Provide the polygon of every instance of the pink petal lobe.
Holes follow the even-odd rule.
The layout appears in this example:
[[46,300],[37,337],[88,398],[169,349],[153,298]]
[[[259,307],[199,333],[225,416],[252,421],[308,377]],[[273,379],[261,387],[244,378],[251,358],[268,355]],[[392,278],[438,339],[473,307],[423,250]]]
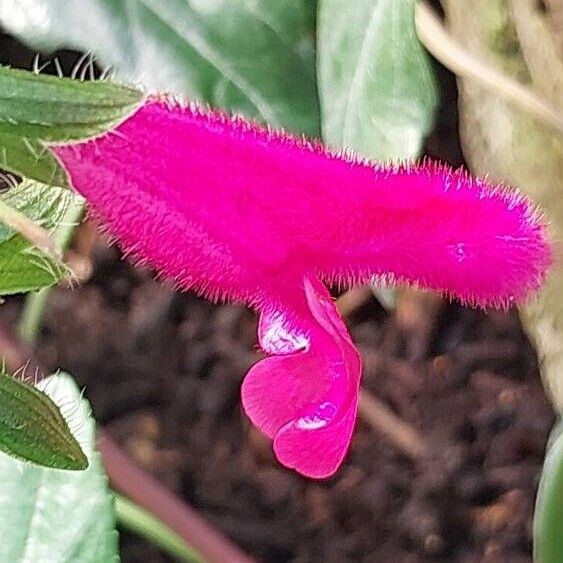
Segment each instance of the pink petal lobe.
[[[297,305],[301,319],[288,321],[282,314],[262,315],[260,323],[260,340],[268,353],[274,354],[253,366],[243,381],[242,396],[244,410],[251,420],[269,437],[274,439],[274,450],[281,463],[309,477],[322,478],[332,475],[339,467],[348,449],[356,417],[361,365],[359,357],[327,291],[318,281],[305,279],[304,284],[307,311]],[[273,341],[293,344],[268,346]],[[279,331],[280,338],[275,338],[274,331]]]

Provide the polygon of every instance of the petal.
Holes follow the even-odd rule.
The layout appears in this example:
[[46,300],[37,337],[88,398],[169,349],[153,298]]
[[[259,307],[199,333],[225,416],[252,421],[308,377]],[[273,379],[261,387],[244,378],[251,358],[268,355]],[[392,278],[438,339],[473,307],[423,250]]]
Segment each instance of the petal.
[[[319,282],[306,279],[304,285],[307,311],[302,309],[290,320],[286,314],[281,312],[262,315],[259,327],[260,340],[266,351],[274,355],[259,362],[250,369],[242,384],[242,398],[244,410],[251,420],[269,437],[274,439],[274,450],[281,463],[309,477],[322,478],[332,475],[342,462],[349,445],[356,418],[361,363],[358,355],[327,291]],[[296,309],[294,302],[291,309]]]
[[280,429],[274,440],[274,451],[280,463],[297,471],[306,477],[321,479],[330,477],[338,470],[347,452],[355,425],[357,413],[357,401],[353,407],[344,411],[323,427],[307,430],[300,423],[292,422]]

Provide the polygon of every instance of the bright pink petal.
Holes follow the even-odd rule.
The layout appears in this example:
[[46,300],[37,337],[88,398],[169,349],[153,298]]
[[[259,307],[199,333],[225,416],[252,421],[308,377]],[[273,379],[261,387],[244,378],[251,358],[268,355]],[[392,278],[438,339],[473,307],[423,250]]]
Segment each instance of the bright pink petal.
[[206,112],[193,106],[183,107],[152,98],[114,131],[88,142],[52,148],[69,172],[75,187],[88,199],[94,212],[127,252],[152,265],[185,288],[193,288],[211,298],[241,299],[259,308],[283,308],[306,274],[350,283],[377,275],[448,292],[472,303],[504,305],[514,298],[521,298],[537,287],[551,259],[544,228],[529,201],[508,188],[498,188],[443,166],[428,163],[403,167],[373,164],[331,154],[321,147],[217,112]]
[[[310,477],[321,478],[330,476],[337,470],[348,449],[356,417],[361,365],[359,357],[326,289],[316,281],[305,280],[304,287],[307,309],[301,311],[299,320],[279,322],[279,315],[272,314],[261,317],[260,328],[262,344],[266,332],[273,342],[296,342],[298,346],[275,346],[267,348],[267,352],[281,354],[266,358],[253,366],[243,381],[242,396],[244,410],[251,420],[269,437],[274,439],[274,450],[280,462]],[[274,335],[279,330],[279,339]]]

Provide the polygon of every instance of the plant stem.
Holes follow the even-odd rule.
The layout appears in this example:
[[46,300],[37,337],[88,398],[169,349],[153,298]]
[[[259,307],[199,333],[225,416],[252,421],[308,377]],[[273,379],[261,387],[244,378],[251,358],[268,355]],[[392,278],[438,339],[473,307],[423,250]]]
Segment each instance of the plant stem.
[[563,553],[563,537],[561,531],[561,526],[563,515],[563,505],[561,501],[563,497],[563,427],[561,422],[555,424],[548,441],[547,451],[541,476],[536,501],[533,529],[534,542],[533,559],[536,563],[558,563],[562,561]]
[[[18,328],[19,336],[27,343],[32,344],[37,338],[46,304],[52,288],[45,288],[27,295]],[[72,201],[66,211],[61,223],[54,233],[54,241],[57,249],[62,253],[66,250],[70,243],[75,230],[80,221],[84,211],[85,202],[82,198],[76,197]]]
[[128,499],[118,494],[114,494],[115,498],[115,509],[118,521],[122,525],[126,528],[145,538],[166,553],[179,561],[189,563],[204,563],[202,557],[177,534],[173,531],[165,524],[150,513]]
[[559,132],[563,134],[563,117],[559,111],[529,88],[471,54],[447,32],[432,8],[424,0],[420,0],[416,3],[415,14],[416,29],[419,39],[432,55],[447,68],[460,77],[473,80],[550,126]]
[[192,508],[150,475],[138,467],[107,433],[99,428],[98,435],[98,448],[101,454],[112,489],[117,491],[141,506],[178,535],[183,538],[184,542],[192,546],[210,563],[254,563],[255,559],[247,554],[204,519]]
[[12,229],[18,232],[30,242],[49,255],[56,257],[57,253],[55,242],[48,231],[11,206],[0,198],[0,221]]

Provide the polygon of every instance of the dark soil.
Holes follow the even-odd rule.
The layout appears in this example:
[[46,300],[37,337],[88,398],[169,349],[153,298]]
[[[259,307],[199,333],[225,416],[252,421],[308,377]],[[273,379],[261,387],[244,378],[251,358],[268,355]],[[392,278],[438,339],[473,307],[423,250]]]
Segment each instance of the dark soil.
[[[369,301],[350,318],[351,332],[365,359],[364,385],[422,433],[436,453],[428,461],[413,463],[360,421],[348,460],[337,476],[325,482],[311,482],[279,467],[271,455],[269,444],[251,428],[241,413],[238,389],[243,374],[259,356],[255,348],[255,318],[240,306],[214,306],[189,294],[176,294],[152,280],[150,272],[127,267],[116,250],[97,244],[93,279],[75,290],[55,290],[37,349],[40,360],[49,367],[69,370],[85,388],[96,416],[142,466],[158,477],[248,551],[264,561],[325,562],[509,562],[530,561],[532,507],[546,439],[553,417],[541,389],[535,356],[520,327],[516,313],[478,312],[452,304],[432,303],[432,311],[424,317],[419,297],[405,296],[396,314],[387,314],[375,300]],[[136,538],[123,533],[124,562],[159,562],[168,560]],[[7,302],[1,316],[8,323],[17,308],[17,302]]]
[[[427,461],[413,462],[387,443],[376,431],[359,422],[348,459],[336,477],[324,482],[309,481],[277,465],[267,443],[241,415],[238,391],[243,374],[257,358],[254,316],[240,306],[214,306],[189,294],[178,294],[153,280],[150,272],[133,268],[122,261],[118,252],[98,240],[93,255],[93,277],[75,290],[57,289],[53,293],[37,349],[38,358],[49,368],[69,370],[85,387],[96,417],[136,460],[260,561],[308,563],[387,562],[515,563],[531,561],[531,523],[533,504],[547,436],[554,418],[543,394],[535,354],[523,333],[515,311],[504,313],[467,310],[455,304],[423,300],[417,295],[406,295],[395,312],[387,314],[373,298],[347,320],[364,360],[364,385],[405,421],[413,425],[429,443],[433,453]],[[429,153],[457,162],[460,158],[455,136],[455,93],[451,77],[443,75],[445,102],[449,109],[428,144]],[[124,532],[121,536],[124,563],[157,563],[169,560],[140,539]],[[0,322],[12,325],[22,302],[10,299],[0,310]]]

